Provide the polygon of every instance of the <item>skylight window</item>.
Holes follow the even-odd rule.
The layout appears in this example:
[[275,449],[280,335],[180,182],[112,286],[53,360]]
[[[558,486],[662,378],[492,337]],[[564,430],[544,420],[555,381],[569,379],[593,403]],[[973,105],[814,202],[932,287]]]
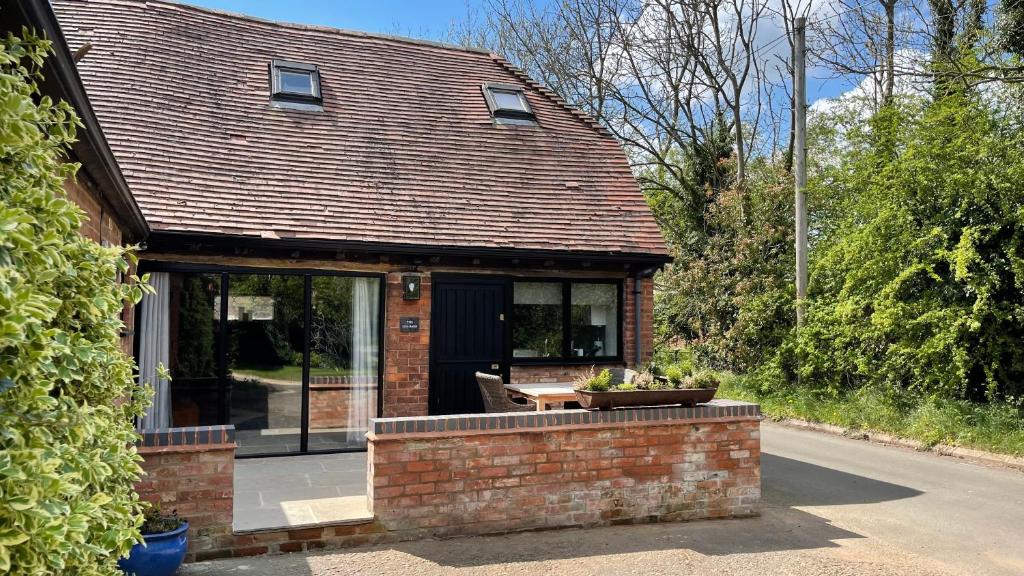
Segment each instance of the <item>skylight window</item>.
[[520,86],[509,84],[502,84],[486,83],[482,88],[485,99],[492,116],[497,123],[504,124],[536,125],[536,119],[523,90]]
[[496,110],[501,111],[528,112],[529,110],[522,92],[506,90],[492,89],[491,92],[495,100]]
[[295,108],[310,110],[322,110],[322,103],[319,68],[311,64],[277,60],[271,62],[271,102],[279,107]]

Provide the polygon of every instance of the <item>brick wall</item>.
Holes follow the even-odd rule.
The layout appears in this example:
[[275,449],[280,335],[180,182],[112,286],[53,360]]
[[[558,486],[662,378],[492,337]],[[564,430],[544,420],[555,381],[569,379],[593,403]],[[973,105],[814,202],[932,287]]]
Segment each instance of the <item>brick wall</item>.
[[[640,282],[641,296],[640,301],[642,320],[640,329],[641,347],[641,364],[646,364],[653,356],[653,278],[644,278]],[[624,283],[624,301],[623,328],[624,359],[631,368],[635,363],[635,351],[634,346],[636,334],[634,286],[634,280],[631,276]]]
[[233,518],[234,429],[231,425],[182,428],[145,432],[138,450],[144,460],[142,466],[145,474],[136,485],[136,490],[142,499],[159,504],[163,512],[176,511],[190,523],[188,562],[236,545],[231,525]]
[[[123,241],[123,235],[121,226],[111,211],[94,191],[81,180],[70,179],[65,181],[64,188],[68,198],[82,209],[85,213],[80,230],[82,235],[100,244],[113,245],[121,245]],[[122,320],[126,328],[121,341],[121,348],[127,354],[133,354],[133,340],[130,332],[134,327],[134,307],[126,306],[122,313]],[[84,178],[80,170],[79,179]]]
[[81,181],[68,179],[65,183],[65,190],[69,199],[77,205],[85,212],[86,216],[82,223],[80,231],[85,236],[99,243],[107,242],[111,245],[122,245],[122,231],[119,224],[97,194]]
[[757,513],[760,497],[759,412],[756,405],[722,401],[696,408],[660,408],[599,412],[567,411],[533,414],[437,417],[375,422],[368,453],[370,506],[378,522],[391,533],[410,533],[416,537],[465,535],[561,527],[586,527],[613,524],[749,516]]
[[[383,412],[385,417],[423,415],[427,413],[428,398],[431,286],[429,274],[421,274],[421,294],[419,300],[403,300],[402,272],[389,272],[387,276],[385,311],[386,320],[383,393],[384,397]],[[401,317],[415,317],[419,319],[419,330],[415,332],[400,332],[399,325]]]
[[377,391],[376,378],[369,379],[365,378],[360,379],[347,376],[320,377],[315,376],[310,378],[309,419],[311,429],[342,428],[347,427],[349,420],[349,402],[354,390],[363,398],[362,394],[368,394],[372,406],[377,407]]
[[142,497],[178,512],[190,521],[188,561],[352,546],[427,538],[568,527],[750,516],[758,513],[760,497],[759,409],[756,405],[725,400],[693,408],[671,407],[592,412],[577,410],[530,413],[373,419],[368,448],[368,506],[375,517],[337,524],[232,532],[234,431],[232,426],[185,428],[145,433],[140,449],[146,474],[136,487]]
[[[552,366],[530,365],[515,365],[510,368],[510,383],[538,383],[561,382],[571,382],[582,372],[590,369],[592,365],[588,365]],[[617,364],[608,364],[600,366],[611,366]]]

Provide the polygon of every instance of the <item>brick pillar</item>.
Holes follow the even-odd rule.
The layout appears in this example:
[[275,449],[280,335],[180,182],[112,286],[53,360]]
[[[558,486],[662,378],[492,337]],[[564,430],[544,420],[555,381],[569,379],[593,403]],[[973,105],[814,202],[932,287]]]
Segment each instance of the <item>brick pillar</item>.
[[631,276],[624,283],[623,337],[624,353],[623,358],[631,368],[635,363],[635,346],[636,338],[640,337],[642,363],[645,364],[650,361],[653,356],[653,313],[654,303],[652,278],[641,279],[640,288],[641,293],[639,301],[641,313],[641,326],[637,329],[635,311],[636,301],[634,297],[634,280]]
[[[427,414],[429,366],[431,291],[431,282],[429,273],[421,273],[421,294],[418,300],[403,300],[402,275],[414,273],[392,272],[388,274],[385,306],[386,320],[386,336],[384,362],[384,380],[383,403],[385,417],[418,416]],[[403,317],[419,319],[419,330],[414,332],[400,332],[400,322]]]
[[164,513],[175,511],[189,523],[189,550],[186,561],[225,555],[221,551],[233,547],[233,472],[235,445],[233,425],[178,428],[144,432],[138,451],[144,460],[142,464],[144,475],[135,486],[142,499],[159,504]]

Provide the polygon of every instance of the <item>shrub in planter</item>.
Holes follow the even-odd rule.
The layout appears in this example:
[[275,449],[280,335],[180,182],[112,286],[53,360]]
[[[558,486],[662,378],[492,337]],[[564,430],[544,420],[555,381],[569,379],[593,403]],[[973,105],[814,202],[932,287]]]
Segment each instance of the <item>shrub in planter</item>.
[[610,390],[612,386],[613,375],[609,369],[603,369],[600,373],[596,373],[593,366],[587,371],[582,373],[575,381],[574,388],[578,390],[585,390],[595,392],[604,392]]
[[[687,390],[680,387],[673,387],[667,378],[656,376],[653,371],[648,369],[633,376],[631,381],[615,384],[611,383],[613,377],[609,369],[595,375],[592,368],[578,379],[575,387],[578,400],[584,408],[604,410],[619,407],[678,405],[690,406],[703,402],[708,402],[713,398],[717,385],[701,390]],[[704,376],[695,382],[702,384],[708,382]],[[694,382],[693,377],[688,377],[680,383]]]
[[[652,371],[646,370],[647,371],[640,372],[635,375],[632,381],[633,389],[649,390],[658,389],[658,381]],[[621,385],[617,389],[623,389]]]
[[665,369],[665,376],[672,387],[677,389],[682,388],[684,381],[691,373],[684,371],[684,368],[678,365],[671,365]]
[[187,537],[188,523],[179,517],[175,511],[167,515],[161,514],[158,506],[154,506],[146,511],[141,530],[144,541],[133,546],[129,555],[118,562],[119,567],[128,575],[141,576],[172,576],[181,565],[187,552]]

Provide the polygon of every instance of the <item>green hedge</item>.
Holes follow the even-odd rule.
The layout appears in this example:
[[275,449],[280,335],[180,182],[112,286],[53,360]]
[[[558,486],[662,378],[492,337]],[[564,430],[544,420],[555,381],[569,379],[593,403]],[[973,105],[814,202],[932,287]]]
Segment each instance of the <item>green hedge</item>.
[[115,562],[138,540],[142,506],[132,488],[140,473],[133,420],[142,413],[146,395],[133,382],[133,361],[120,350],[119,333],[124,328],[119,316],[125,302],[137,302],[143,291],[138,282],[118,283],[118,276],[128,274],[130,253],[121,248],[105,248],[78,235],[83,213],[65,197],[63,183],[75,175],[78,165],[66,162],[67,146],[73,141],[78,121],[69,105],[38,94],[36,81],[51,44],[24,30],[21,39],[10,35],[0,43],[0,572],[8,574],[73,574],[77,576],[118,573]]

